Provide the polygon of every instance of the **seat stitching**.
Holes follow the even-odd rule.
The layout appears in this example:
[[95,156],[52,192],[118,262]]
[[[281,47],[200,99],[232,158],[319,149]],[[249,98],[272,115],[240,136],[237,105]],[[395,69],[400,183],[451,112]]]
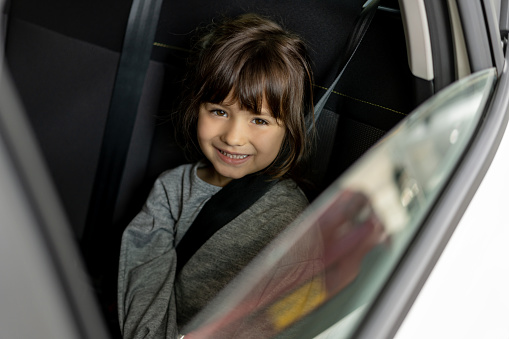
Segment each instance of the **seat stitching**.
[[153,44],[154,46],[166,48],[171,49],[187,52],[191,52],[189,51],[191,50],[183,48],[166,44],[158,42],[154,42]]
[[[349,99],[357,101],[363,103],[367,104],[380,108],[399,114],[407,116],[405,115],[409,115],[407,114],[393,109],[367,101],[353,97],[350,96],[343,93],[338,92],[333,90],[332,93],[339,95],[340,95]],[[329,88],[314,84],[313,86],[326,90]]]

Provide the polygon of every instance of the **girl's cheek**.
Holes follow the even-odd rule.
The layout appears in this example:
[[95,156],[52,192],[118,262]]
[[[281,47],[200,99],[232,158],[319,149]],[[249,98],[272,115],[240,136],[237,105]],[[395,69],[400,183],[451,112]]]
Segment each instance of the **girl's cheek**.
[[201,133],[202,135],[207,133],[207,132],[210,128],[211,124],[210,117],[209,117],[204,114],[200,114],[197,125],[197,129],[200,136]]

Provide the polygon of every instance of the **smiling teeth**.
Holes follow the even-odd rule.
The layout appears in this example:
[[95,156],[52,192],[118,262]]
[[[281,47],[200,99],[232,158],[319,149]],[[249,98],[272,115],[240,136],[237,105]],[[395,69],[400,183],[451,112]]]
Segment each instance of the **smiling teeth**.
[[247,157],[249,155],[235,155],[227,153],[221,150],[220,149],[220,153],[232,159],[243,159]]

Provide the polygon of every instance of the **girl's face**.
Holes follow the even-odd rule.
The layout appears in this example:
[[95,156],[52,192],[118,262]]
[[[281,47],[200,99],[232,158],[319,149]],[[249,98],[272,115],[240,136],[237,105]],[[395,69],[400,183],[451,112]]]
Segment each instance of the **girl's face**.
[[233,179],[237,179],[264,169],[274,161],[281,147],[285,134],[285,127],[279,123],[270,113],[270,111],[264,100],[260,115],[241,108],[237,100],[232,104],[224,104],[232,102],[229,96],[222,104],[204,103],[200,107],[197,130],[199,144],[203,153],[214,167],[197,172],[200,178],[216,186],[224,186]]

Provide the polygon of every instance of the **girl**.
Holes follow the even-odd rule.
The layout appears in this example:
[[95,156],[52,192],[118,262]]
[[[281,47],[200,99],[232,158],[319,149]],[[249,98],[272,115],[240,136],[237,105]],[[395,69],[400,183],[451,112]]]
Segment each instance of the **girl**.
[[[204,160],[165,172],[158,178],[143,209],[125,230],[122,240],[118,286],[120,324],[124,338],[176,338],[179,329],[191,319],[263,248],[294,219],[307,206],[307,200],[294,180],[308,148],[305,123],[307,114],[313,114],[312,101],[312,76],[305,47],[301,39],[267,19],[249,13],[214,27],[198,43],[190,73],[184,83],[185,98],[181,103],[179,128],[185,134],[188,150],[195,148]],[[271,179],[268,191],[249,207],[213,234],[182,267],[176,268],[179,261],[175,249],[208,200],[223,189],[250,177]],[[242,192],[230,190],[237,200],[242,204]],[[219,204],[218,213],[227,208]]]

